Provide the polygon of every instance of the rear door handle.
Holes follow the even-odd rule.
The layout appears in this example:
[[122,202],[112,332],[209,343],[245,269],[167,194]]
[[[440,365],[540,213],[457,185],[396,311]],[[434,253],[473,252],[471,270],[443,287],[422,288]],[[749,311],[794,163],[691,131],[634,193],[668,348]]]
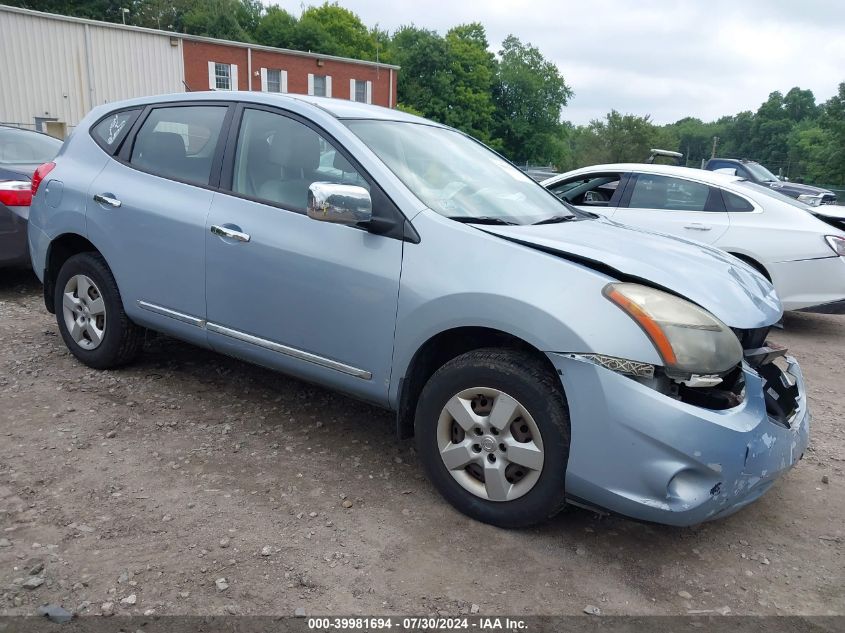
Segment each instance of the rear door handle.
[[98,203],[116,208],[118,208],[122,205],[121,201],[107,194],[96,194],[93,196],[93,200]]
[[212,225],[210,228],[210,232],[220,237],[226,238],[241,242],[250,242],[250,235],[224,226],[216,225]]
[[698,223],[690,223],[692,224],[685,225],[684,228],[692,230],[705,231],[709,231],[712,227],[704,224]]

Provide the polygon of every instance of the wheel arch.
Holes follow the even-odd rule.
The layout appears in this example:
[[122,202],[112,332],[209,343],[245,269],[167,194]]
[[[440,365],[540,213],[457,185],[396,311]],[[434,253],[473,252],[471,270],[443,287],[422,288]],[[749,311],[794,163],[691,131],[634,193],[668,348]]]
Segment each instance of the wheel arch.
[[399,382],[396,421],[397,436],[401,439],[413,438],[414,430],[414,415],[420,394],[427,381],[435,371],[449,361],[469,351],[491,347],[518,350],[537,358],[552,374],[557,372],[545,353],[522,338],[498,329],[480,326],[459,326],[444,330],[430,337],[416,350]]
[[753,257],[747,254],[734,251],[729,251],[730,254],[750,265],[763,275],[769,282],[772,282],[772,276],[763,264]]
[[50,313],[55,313],[54,296],[55,282],[62,267],[69,258],[77,254],[85,252],[95,252],[101,254],[98,248],[87,238],[77,233],[68,233],[60,234],[49,243],[45,263],[45,268],[43,282],[44,301],[47,309]]

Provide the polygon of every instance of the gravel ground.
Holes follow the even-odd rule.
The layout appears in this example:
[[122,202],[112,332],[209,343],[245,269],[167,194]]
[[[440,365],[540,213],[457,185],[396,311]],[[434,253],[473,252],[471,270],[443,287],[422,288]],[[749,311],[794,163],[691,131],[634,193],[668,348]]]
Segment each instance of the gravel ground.
[[724,520],[689,529],[666,528],[571,509],[538,529],[505,531],[471,521],[443,502],[424,478],[410,443],[396,441],[391,414],[278,374],[164,338],[150,339],[137,363],[121,371],[99,372],[84,368],[65,349],[52,318],[43,308],[40,287],[31,274],[0,272],[0,490],[0,614],[31,614],[46,601],[82,614],[402,614],[575,614],[592,605],[603,614],[845,614],[845,480],[843,470],[845,432],[841,422],[845,316],[790,314],[773,339],[789,346],[804,368],[813,412],[812,444],[804,460],[759,502]]

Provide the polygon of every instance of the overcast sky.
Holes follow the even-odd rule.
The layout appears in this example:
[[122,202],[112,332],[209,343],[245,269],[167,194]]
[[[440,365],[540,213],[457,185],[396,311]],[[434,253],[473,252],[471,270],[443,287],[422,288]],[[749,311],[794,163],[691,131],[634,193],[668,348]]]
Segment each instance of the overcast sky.
[[[497,0],[342,0],[338,3],[356,12],[369,27],[377,23],[388,31],[409,23],[443,32],[456,24],[478,21],[485,25],[492,50],[497,51],[502,40],[510,33],[537,46],[546,57],[556,63],[575,95],[564,112],[564,119],[583,124],[615,108],[623,113],[650,114],[657,123],[668,123],[689,115],[709,120],[748,109],[755,110],[774,89],[784,92],[795,85],[812,90],[820,102],[835,94],[838,84],[845,80],[845,0],[534,0],[530,2]],[[300,2],[264,0],[298,14]]]

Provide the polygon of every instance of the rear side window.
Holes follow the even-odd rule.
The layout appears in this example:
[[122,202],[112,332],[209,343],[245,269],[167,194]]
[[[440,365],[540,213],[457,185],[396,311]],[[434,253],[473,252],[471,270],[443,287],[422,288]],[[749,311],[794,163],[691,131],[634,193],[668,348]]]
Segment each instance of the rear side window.
[[140,113],[140,109],[126,110],[110,114],[95,125],[91,130],[92,137],[104,150],[110,154],[114,154],[127,134]]
[[754,208],[748,201],[741,197],[725,190],[721,190],[722,195],[725,207],[728,212],[744,212],[753,211]]
[[628,207],[646,209],[684,211],[701,211],[722,210],[716,208],[710,200],[710,189],[708,185],[682,179],[659,175],[645,174],[638,174]]
[[188,106],[184,107],[157,108],[151,112],[136,135],[129,163],[146,171],[172,179],[200,185],[208,185],[214,156],[227,110],[227,106]]

